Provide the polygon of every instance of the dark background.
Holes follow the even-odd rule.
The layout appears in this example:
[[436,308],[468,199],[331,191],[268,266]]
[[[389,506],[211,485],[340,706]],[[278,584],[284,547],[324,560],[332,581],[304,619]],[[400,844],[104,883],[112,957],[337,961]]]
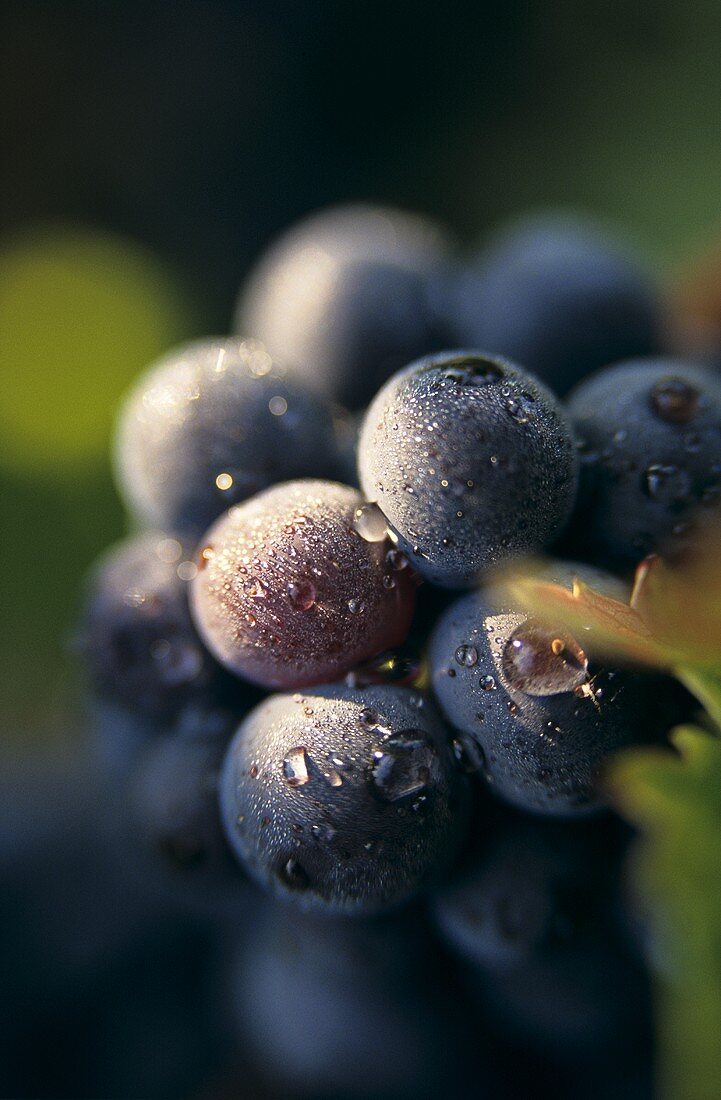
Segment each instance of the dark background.
[[128,380],[164,347],[191,334],[227,331],[236,289],[250,262],[275,232],[313,208],[344,199],[369,198],[423,210],[447,222],[466,245],[507,214],[548,203],[578,206],[620,223],[645,248],[660,277],[672,281],[721,223],[721,7],[712,0],[692,5],[606,0],[442,4],[290,2],[55,3],[26,0],[0,8],[0,487],[2,491],[2,657],[7,737],[14,743],[67,730],[73,675],[65,654],[81,577],[95,553],[122,532],[122,520],[108,474],[107,444],[114,407]]
[[[28,824],[43,838],[78,789],[68,751],[82,739],[79,676],[71,640],[82,578],[96,554],[124,533],[124,519],[111,482],[108,452],[114,411],[131,378],[166,348],[191,335],[227,332],[237,288],[253,259],[278,231],[313,208],[348,199],[369,199],[417,209],[445,222],[467,248],[507,216],[547,204],[579,207],[619,226],[639,244],[668,292],[721,233],[721,5],[715,0],[686,4],[665,0],[510,0],[439,4],[302,0],[51,2],[0,2],[0,686],[0,863],[22,864]],[[63,919],[23,933],[12,912],[0,912],[0,987],[8,961],[18,989],[44,990],[41,1053],[35,1016],[25,1032],[6,1030],[0,997],[0,1066],[8,1043],[19,1073],[37,1070],[37,1095],[59,1079],[68,1095],[94,1095],[109,1075],[126,1095],[185,1095],[186,1080],[202,1080],[214,1043],[201,1034],[202,1058],[187,1041],[186,1018],[196,1020],[205,972],[205,941],[185,949],[187,930],[173,918],[127,972],[125,964],[95,988],[106,943],[83,907],[88,881],[112,912],[117,898],[102,893],[105,854],[100,840],[77,869],[59,864],[51,850],[31,881],[53,902],[75,873],[74,903]],[[83,851],[93,808],[79,797],[67,850]],[[167,974],[188,956],[196,959],[179,994],[167,989]],[[188,998],[180,1024],[158,1040],[158,1021]],[[125,980],[132,1010],[107,1010],[108,994]],[[164,1087],[140,1073],[150,1040]],[[88,1062],[88,1050],[119,1059],[101,1071]],[[32,987],[25,980],[27,945],[38,957]],[[68,943],[84,953],[59,974],[56,960],[68,956]],[[83,1031],[94,1037],[83,1049],[85,1078],[76,1077]],[[140,1050],[136,1066],[126,1061],[126,1049]],[[30,776],[33,794],[18,793]]]

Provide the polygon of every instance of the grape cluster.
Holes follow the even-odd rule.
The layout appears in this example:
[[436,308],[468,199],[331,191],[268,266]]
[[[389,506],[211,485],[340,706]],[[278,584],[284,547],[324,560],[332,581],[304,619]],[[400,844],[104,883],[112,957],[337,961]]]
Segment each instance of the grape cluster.
[[[125,861],[235,932],[232,1017],[268,1088],[299,1096],[431,1096],[449,1073],[463,1096],[481,1057],[489,1096],[528,1095],[529,1080],[551,1082],[594,1064],[601,1095],[613,1096],[625,1073],[648,1073],[648,988],[619,880],[628,837],[606,803],[602,775],[610,756],[624,746],[663,739],[687,704],[663,678],[601,663],[582,638],[529,616],[498,584],[493,570],[532,557],[548,579],[570,588],[575,578],[625,600],[632,568],[646,553],[669,551],[721,497],[721,384],[712,367],[670,355],[662,299],[635,259],[594,225],[560,215],[522,223],[469,262],[457,260],[445,230],[421,218],[367,206],[332,209],[300,224],[262,256],[240,294],[237,336],[200,340],[173,351],[138,381],[121,410],[114,452],[118,486],[135,532],[92,571],[79,635],[91,693],[92,728]],[[540,565],[544,552],[575,559]]]

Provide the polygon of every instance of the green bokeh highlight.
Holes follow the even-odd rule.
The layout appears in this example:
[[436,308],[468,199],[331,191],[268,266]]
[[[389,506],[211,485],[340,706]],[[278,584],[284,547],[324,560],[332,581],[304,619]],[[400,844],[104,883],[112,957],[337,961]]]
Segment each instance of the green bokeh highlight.
[[113,490],[107,455],[109,438],[118,400],[134,376],[168,347],[194,333],[194,317],[183,292],[169,272],[145,249],[119,237],[89,229],[36,229],[7,241],[0,251],[0,485],[4,536],[0,543],[0,575],[4,621],[0,653],[4,690],[2,737],[41,741],[58,729],[72,737],[71,705],[78,669],[72,653],[72,639],[83,577],[95,555],[123,533],[125,521]]
[[186,312],[177,286],[159,263],[142,248],[115,236],[88,230],[56,229],[31,231],[8,242],[0,252],[0,366],[3,382],[0,391],[0,426],[3,467],[26,473],[37,470],[61,478],[104,452],[118,397],[135,373],[183,333]]

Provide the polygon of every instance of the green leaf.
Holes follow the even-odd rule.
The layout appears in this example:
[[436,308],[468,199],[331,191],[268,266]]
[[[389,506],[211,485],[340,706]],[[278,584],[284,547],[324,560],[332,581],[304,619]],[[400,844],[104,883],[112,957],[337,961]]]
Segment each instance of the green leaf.
[[[717,671],[684,666],[675,670],[677,677],[686,687],[697,698],[721,733],[721,670]],[[721,800],[721,790],[718,796]]]
[[[681,727],[671,737],[679,755],[660,749],[638,749],[619,756],[610,773],[611,792],[620,811],[642,831],[635,863],[635,886],[651,924],[652,945],[651,958],[656,980],[661,1093],[674,1100],[716,1100],[721,1082],[721,740],[695,727]],[[698,677],[699,691],[709,692],[717,709],[721,696],[719,681],[702,683]]]

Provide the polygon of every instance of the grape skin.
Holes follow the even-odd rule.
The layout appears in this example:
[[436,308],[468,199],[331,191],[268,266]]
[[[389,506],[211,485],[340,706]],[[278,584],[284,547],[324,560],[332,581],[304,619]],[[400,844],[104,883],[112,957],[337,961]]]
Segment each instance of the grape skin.
[[196,624],[207,646],[227,669],[269,689],[300,687],[337,679],[366,659],[402,643],[410,626],[415,598],[415,584],[409,570],[394,568],[387,557],[392,545],[385,537],[369,542],[354,527],[356,511],[363,506],[363,497],[354,489],[331,482],[300,481],[281,484],[226,512],[201,540],[198,574],[192,583],[191,602]]
[[483,572],[519,554],[539,551],[560,533],[572,510],[576,490],[577,460],[569,423],[555,398],[535,378],[508,361],[471,351],[452,351],[418,361],[394,376],[378,393],[364,418],[359,445],[360,486],[368,499],[377,501],[415,569],[426,579],[442,587],[459,588],[474,586]]
[[169,528],[196,538],[222,511],[272,484],[291,477],[336,476],[340,466],[333,411],[327,402],[309,392],[301,382],[291,379],[258,341],[229,338],[199,340],[170,352],[139,379],[124,402],[118,419],[114,459],[117,485],[131,515],[142,525]]
[[330,686],[294,695],[271,695],[243,722],[228,750],[221,780],[221,803],[224,825],[232,847],[250,874],[271,892],[306,909],[330,913],[365,914],[388,909],[408,900],[452,861],[465,825],[466,780],[456,767],[443,726],[431,704],[408,689],[388,686],[353,688]]

